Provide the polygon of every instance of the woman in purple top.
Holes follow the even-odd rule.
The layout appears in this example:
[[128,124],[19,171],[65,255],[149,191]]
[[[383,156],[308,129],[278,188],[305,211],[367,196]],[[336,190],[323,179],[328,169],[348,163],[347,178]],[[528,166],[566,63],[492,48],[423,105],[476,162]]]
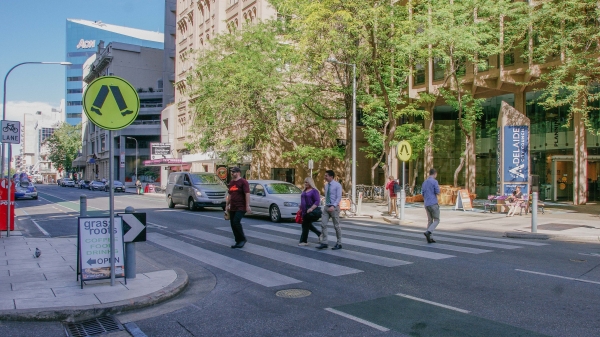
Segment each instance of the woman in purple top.
[[302,234],[301,234],[299,246],[306,246],[308,245],[307,241],[309,230],[316,234],[319,238],[319,243],[321,240],[321,233],[313,224],[313,222],[318,220],[321,216],[320,199],[320,195],[311,176],[304,179],[304,189],[301,195],[301,203],[298,212],[301,212],[303,221],[302,222]]

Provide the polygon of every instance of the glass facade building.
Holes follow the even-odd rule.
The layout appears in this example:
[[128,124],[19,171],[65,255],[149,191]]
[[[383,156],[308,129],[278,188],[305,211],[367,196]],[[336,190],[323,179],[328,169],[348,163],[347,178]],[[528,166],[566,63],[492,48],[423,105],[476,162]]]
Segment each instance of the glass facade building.
[[164,38],[162,33],[148,31],[108,24],[98,21],[93,21],[73,19],[67,19],[66,26],[66,61],[73,63],[65,68],[65,80],[66,122],[72,125],[75,125],[81,122],[83,85],[82,79],[83,73],[83,64],[88,58],[96,53],[98,49],[98,45],[103,41],[105,45],[111,42],[119,42],[137,45],[144,47],[163,49]]

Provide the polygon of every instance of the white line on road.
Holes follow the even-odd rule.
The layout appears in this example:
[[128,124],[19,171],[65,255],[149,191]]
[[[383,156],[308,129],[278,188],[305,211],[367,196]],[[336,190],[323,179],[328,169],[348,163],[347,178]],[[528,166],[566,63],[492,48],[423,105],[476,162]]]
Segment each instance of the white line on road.
[[582,282],[586,283],[599,284],[600,284],[600,282],[587,280],[576,278],[567,277],[563,276],[550,274],[532,271],[518,269],[514,269],[517,271],[534,274],[540,275],[547,276],[564,279]]
[[600,254],[592,253],[578,253],[581,255],[591,256],[600,257]]
[[[548,243],[544,243],[534,242],[504,238],[497,238],[475,235],[461,234],[435,231],[436,236],[450,236],[457,237],[470,238],[479,240],[483,240],[501,242],[513,244],[529,245],[534,246],[542,246],[549,245]],[[422,233],[424,232],[422,230],[418,230],[403,228],[402,231]]]
[[21,209],[21,211],[25,213],[30,219],[37,227],[45,236],[50,237],[50,234],[45,230],[34,220],[31,217],[24,209]]
[[262,268],[246,263],[237,260],[184,242],[158,233],[149,233],[147,239],[155,244],[172,250],[196,260],[252,282],[268,287],[273,287],[292,284],[301,283],[302,281]]
[[471,313],[470,312],[470,311],[462,309],[447,305],[436,302],[431,301],[419,298],[404,294],[400,293],[398,293],[395,295],[402,297],[430,304],[448,309],[456,311],[467,314]]
[[145,222],[150,225],[155,226],[161,228],[169,228],[166,226],[158,225],[158,224],[151,222],[147,222],[149,221]]
[[376,329],[380,331],[385,332],[389,331],[389,329],[379,325],[360,318],[331,308],[325,308],[325,310],[338,315],[349,319],[368,326]]

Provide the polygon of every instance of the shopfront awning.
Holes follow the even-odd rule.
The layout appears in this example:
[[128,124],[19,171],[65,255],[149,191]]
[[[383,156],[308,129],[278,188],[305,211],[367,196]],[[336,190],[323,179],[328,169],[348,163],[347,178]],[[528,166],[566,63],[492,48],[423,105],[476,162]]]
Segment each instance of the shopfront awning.
[[72,162],[72,167],[84,167],[86,166],[86,162],[84,158],[81,155],[74,160]]
[[161,166],[161,167],[165,166],[182,165],[182,159],[178,158],[161,158],[163,159],[159,159],[147,160],[143,161],[143,165],[146,166]]

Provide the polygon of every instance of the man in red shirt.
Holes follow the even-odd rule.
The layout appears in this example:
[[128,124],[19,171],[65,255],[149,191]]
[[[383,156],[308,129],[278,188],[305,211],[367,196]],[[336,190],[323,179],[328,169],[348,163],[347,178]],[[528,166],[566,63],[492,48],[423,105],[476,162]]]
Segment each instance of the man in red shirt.
[[242,248],[247,241],[242,228],[241,221],[246,213],[251,214],[250,201],[250,193],[248,181],[241,177],[241,171],[239,167],[233,167],[230,171],[233,178],[229,183],[228,188],[228,195],[226,201],[226,210],[229,211],[230,217],[230,223],[234,236],[236,244],[231,246],[231,248]]

